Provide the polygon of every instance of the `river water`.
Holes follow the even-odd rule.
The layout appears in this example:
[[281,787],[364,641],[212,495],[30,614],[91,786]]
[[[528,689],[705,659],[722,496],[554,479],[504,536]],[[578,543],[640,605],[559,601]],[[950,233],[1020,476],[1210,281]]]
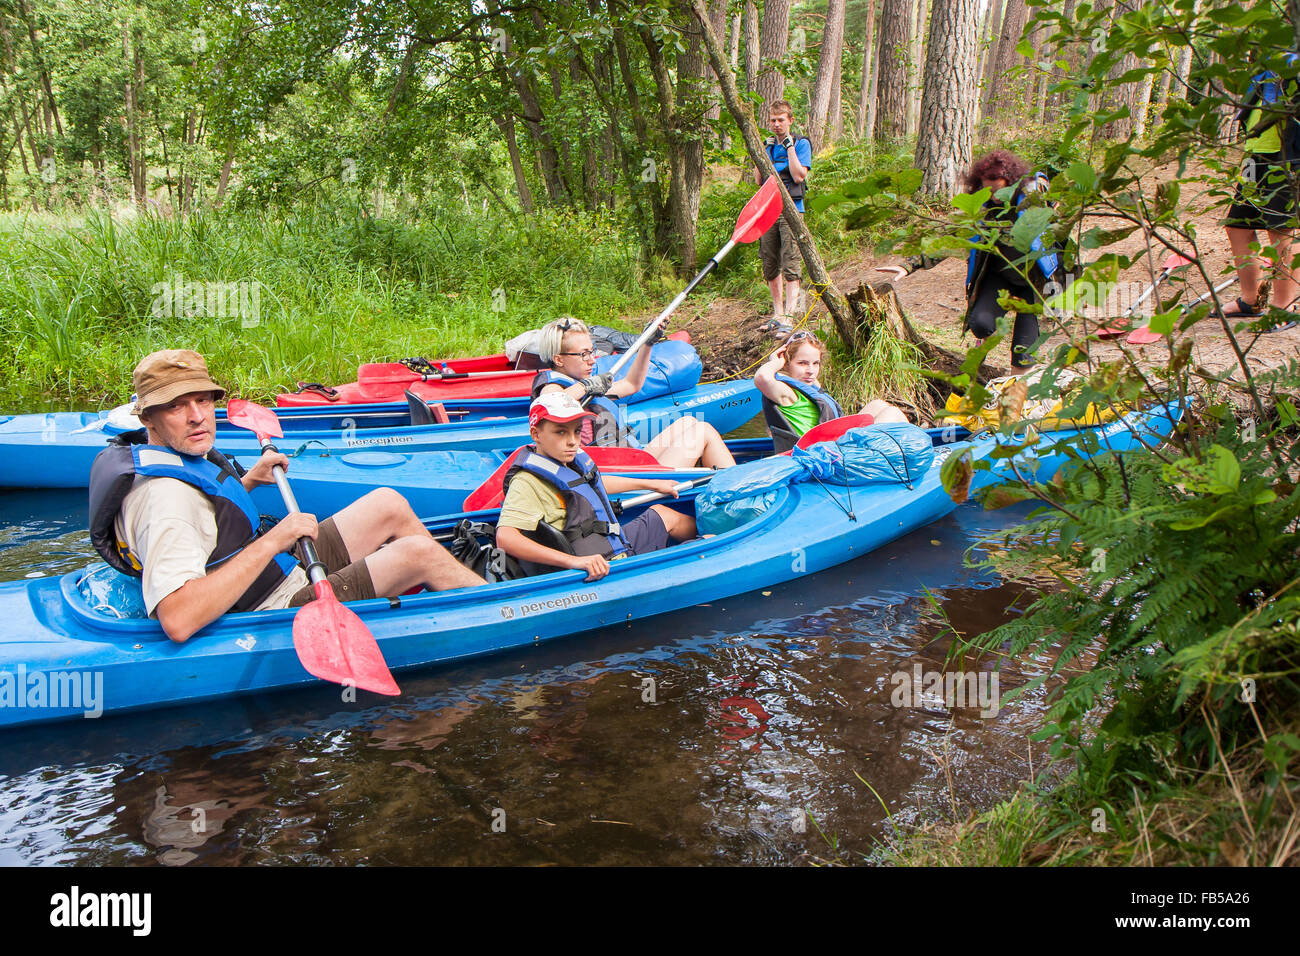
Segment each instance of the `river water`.
[[[993,659],[944,665],[951,635],[930,608],[933,599],[960,632],[979,633],[1007,619],[1027,598],[1018,588],[963,565],[962,554],[984,533],[1008,525],[1021,511],[989,513],[965,505],[948,518],[869,555],[818,575],[681,612],[446,668],[401,676],[403,696],[359,711],[329,687],[0,733],[0,864],[800,864],[820,861],[863,862],[896,826],[969,813],[1011,793],[1043,760],[1027,737],[1042,724],[1045,690],[997,707],[986,697],[949,709],[938,695],[900,697],[917,674],[962,669],[981,672],[985,691]],[[0,494],[0,580],[79,568],[89,560],[84,493]],[[1006,661],[998,675],[1000,695],[1047,670],[1048,660]]]

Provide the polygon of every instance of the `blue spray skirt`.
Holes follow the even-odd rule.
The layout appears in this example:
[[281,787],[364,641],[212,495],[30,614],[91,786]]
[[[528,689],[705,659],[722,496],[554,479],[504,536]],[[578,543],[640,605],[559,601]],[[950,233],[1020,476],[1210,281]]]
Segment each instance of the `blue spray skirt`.
[[[613,562],[607,577],[588,583],[582,571],[567,571],[451,591],[349,603],[373,633],[391,669],[423,667],[529,645],[618,623],[674,611],[783,582],[848,561],[948,514],[955,506],[940,484],[941,460],[957,448],[968,447],[977,459],[988,459],[1000,440],[986,437],[969,444],[933,449],[926,471],[908,476],[908,481],[850,486],[812,479],[778,483],[766,509],[722,534]],[[293,609],[226,614],[180,645],[169,641],[156,621],[117,614],[140,614],[139,583],[100,564],[59,577],[0,584],[0,616],[8,623],[0,647],[0,727],[176,705],[309,684],[316,681],[300,665],[292,641]],[[1067,460],[1060,446],[1070,443],[1080,455],[1078,430],[1045,433],[1029,457],[992,461],[994,471],[975,473],[976,490],[1009,473],[1012,465],[1045,481]],[[1125,450],[1156,443],[1171,431],[1178,411],[1171,414],[1134,413],[1108,425],[1087,430],[1106,448]],[[493,522],[497,511],[448,516],[428,523],[435,535],[449,530],[463,517]],[[767,467],[764,459],[737,469]]]

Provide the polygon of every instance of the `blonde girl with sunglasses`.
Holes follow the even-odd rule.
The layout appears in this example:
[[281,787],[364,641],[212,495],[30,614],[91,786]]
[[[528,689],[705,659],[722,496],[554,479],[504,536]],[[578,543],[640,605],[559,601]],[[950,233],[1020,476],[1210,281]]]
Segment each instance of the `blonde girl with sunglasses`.
[[623,411],[617,400],[634,394],[642,388],[648,371],[652,345],[664,336],[662,326],[638,353],[625,378],[615,381],[607,374],[593,375],[597,356],[588,327],[572,316],[563,316],[543,327],[538,338],[537,351],[539,358],[550,366],[537,373],[530,392],[533,399],[546,392],[563,391],[595,413],[597,419],[585,419],[580,437],[582,445],[642,447],[667,468],[689,468],[699,463],[706,467],[730,467],[736,461],[714,426],[688,415],[678,418],[644,447],[625,425]]

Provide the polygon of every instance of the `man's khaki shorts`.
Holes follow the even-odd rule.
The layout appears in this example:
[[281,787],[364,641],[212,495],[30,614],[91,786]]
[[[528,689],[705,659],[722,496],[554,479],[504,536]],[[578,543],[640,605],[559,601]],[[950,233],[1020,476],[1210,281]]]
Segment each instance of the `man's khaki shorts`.
[[[320,523],[315,546],[320,559],[328,571],[328,579],[339,601],[364,600],[374,598],[376,594],[369,570],[364,559],[352,561],[332,517]],[[289,607],[297,607],[305,604],[314,598],[314,585],[308,584],[294,593],[289,603]],[[294,552],[305,568],[307,563],[300,544]]]
[[764,280],[770,282],[780,274],[788,281],[800,281],[802,273],[802,257],[792,231],[783,218],[778,218],[776,222],[759,240],[759,248]]

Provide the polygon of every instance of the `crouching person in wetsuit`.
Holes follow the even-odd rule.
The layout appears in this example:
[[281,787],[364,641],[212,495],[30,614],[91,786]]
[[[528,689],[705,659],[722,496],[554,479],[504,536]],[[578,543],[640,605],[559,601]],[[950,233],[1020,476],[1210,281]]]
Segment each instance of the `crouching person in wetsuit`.
[[[617,476],[603,478],[592,461],[580,448],[580,430],[585,419],[595,417],[562,391],[543,393],[530,406],[530,444],[505,476],[505,494],[496,531],[496,543],[531,575],[564,568],[586,570],[590,582],[608,574],[610,560],[653,551],[697,536],[694,518],[657,504],[632,521],[621,525],[611,507],[607,493],[644,489],[676,496],[675,482]],[[545,542],[570,547],[573,553]]]
[[[846,414],[837,402],[821,388],[819,380],[823,362],[822,344],[811,331],[798,331],[789,336],[786,341],[755,374],[754,381],[762,396],[762,408],[777,454],[790,450],[806,432],[819,424],[842,417]],[[859,413],[871,415],[876,423],[907,422],[906,415],[893,404],[877,399],[864,406]]]
[[303,536],[313,539],[340,601],[399,595],[417,585],[439,590],[485,583],[434,541],[403,497],[391,489],[377,489],[323,522],[306,513],[294,513],[270,527],[264,527],[248,491],[256,485],[273,483],[272,466],[290,464],[283,454],[266,454],[243,475],[214,448],[216,403],[226,392],[211,380],[203,357],[190,350],[166,350],[147,355],[134,370],[137,414],[146,428],[124,434],[96,457],[90,480],[91,541],[107,562],[122,572],[141,577],[146,608],[173,641],[181,642],[226,612],[292,607],[311,601],[314,592],[302,567],[290,554]]

